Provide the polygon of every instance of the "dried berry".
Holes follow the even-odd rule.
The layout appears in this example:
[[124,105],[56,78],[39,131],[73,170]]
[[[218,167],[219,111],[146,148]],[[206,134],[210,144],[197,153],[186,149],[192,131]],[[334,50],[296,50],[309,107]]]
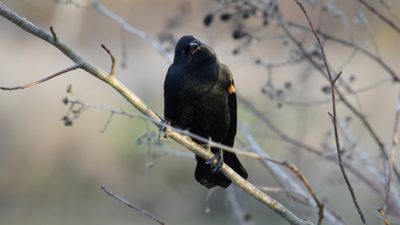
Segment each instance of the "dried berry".
[[234,55],[238,55],[240,53],[240,49],[239,48],[235,48],[234,50],[233,48],[232,54]]
[[210,26],[213,21],[214,15],[211,13],[210,13],[206,15],[203,21],[204,26]]
[[234,39],[240,39],[248,35],[247,32],[244,31],[239,29],[238,29],[234,30],[234,31],[232,35]]
[[328,86],[323,86],[321,89],[321,91],[325,94],[330,94],[331,90],[331,87],[327,85]]
[[224,13],[220,15],[221,22],[222,21],[227,21],[231,19],[232,15],[231,13]]

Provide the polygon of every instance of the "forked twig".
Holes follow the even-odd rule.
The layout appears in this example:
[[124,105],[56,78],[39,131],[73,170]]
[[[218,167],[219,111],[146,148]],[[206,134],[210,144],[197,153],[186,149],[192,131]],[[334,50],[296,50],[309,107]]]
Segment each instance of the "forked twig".
[[336,87],[335,83],[341,74],[340,72],[337,77],[333,78],[327,61],[325,52],[322,44],[318,35],[315,30],[310,18],[302,3],[297,0],[295,1],[301,10],[304,14],[311,29],[311,30],[317,41],[320,49],[324,64],[328,77],[330,81],[332,101],[332,109],[333,113],[331,114],[334,130],[335,139],[336,147],[338,158],[338,163],[344,179],[348,188],[355,206],[362,222],[366,225],[366,220],[364,215],[359,205],[353,188],[350,182],[345,169],[343,165],[342,160],[340,145],[338,130],[337,122],[336,101]]

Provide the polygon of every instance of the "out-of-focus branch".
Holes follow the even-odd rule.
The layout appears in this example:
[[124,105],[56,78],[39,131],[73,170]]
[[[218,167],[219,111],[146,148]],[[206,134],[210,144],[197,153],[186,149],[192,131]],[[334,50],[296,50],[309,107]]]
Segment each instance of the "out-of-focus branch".
[[239,202],[237,194],[235,190],[235,186],[229,186],[227,190],[227,196],[230,204],[232,208],[236,219],[239,225],[249,225],[254,223],[251,218],[251,214],[249,212],[245,212]]
[[[24,30],[38,37],[51,44],[60,50],[69,58],[77,64],[81,65],[81,68],[109,85],[118,92],[139,111],[156,122],[154,123],[157,127],[162,128],[158,123],[162,123],[162,119],[154,112],[137,96],[113,76],[111,76],[106,72],[98,68],[84,59],[73,49],[59,38],[54,38],[51,33],[36,26],[26,19],[21,17],[7,7],[4,3],[0,2],[0,15],[12,22]],[[266,206],[274,211],[292,225],[310,225],[313,224],[298,217],[292,212],[275,200],[244,179],[228,166],[224,163],[221,168],[221,172],[246,192]],[[190,140],[186,136],[167,129],[166,132],[167,136],[184,146],[199,156],[207,160],[213,159],[213,154],[201,146]],[[217,164],[217,159],[212,160],[212,164]]]
[[[322,37],[327,41],[331,41],[346,46],[355,50],[363,54],[371,59],[381,66],[386,72],[388,72],[394,82],[400,82],[400,79],[396,72],[379,56],[373,53],[365,48],[360,46],[353,42],[336,37],[333,36],[320,30],[316,30],[316,33]],[[290,21],[286,23],[289,25],[307,32],[311,31],[310,29],[302,25],[292,21]]]
[[398,101],[396,105],[396,111],[395,115],[394,124],[392,135],[392,140],[390,154],[388,162],[388,169],[387,182],[385,188],[385,192],[386,192],[384,205],[383,209],[385,213],[387,210],[390,204],[390,200],[391,186],[393,170],[395,164],[396,156],[396,151],[398,143],[398,131],[400,116],[400,97],[399,95],[398,100]]
[[[318,199],[316,195],[314,196],[310,193],[314,192],[311,187],[308,183],[308,181],[302,181],[304,185],[308,190],[306,190],[302,187],[286,172],[281,169],[276,163],[272,163],[268,161],[263,161],[263,165],[273,174],[275,178],[280,180],[284,182],[288,188],[287,189],[294,191],[295,195],[291,195],[292,198],[296,195],[299,195],[301,199],[305,199],[307,205],[318,208],[319,221],[322,221],[322,218],[326,217],[327,220],[336,225],[344,225],[345,223],[331,211],[324,209],[322,202]],[[268,154],[259,146],[250,133],[247,128],[242,125],[240,127],[246,139],[249,143],[252,150],[261,155],[268,157]],[[294,172],[294,175],[298,176],[299,175]],[[286,166],[289,170],[291,169]],[[311,191],[309,189],[310,187]]]
[[140,208],[122,197],[119,196],[115,194],[111,191],[107,189],[103,184],[101,187],[101,191],[102,190],[109,196],[124,204],[130,208],[135,210],[140,213],[155,221],[161,225],[166,225],[162,220],[148,212],[147,211]]
[[388,25],[394,30],[400,34],[400,27],[398,26],[392,21],[386,17],[381,13],[376,10],[376,8],[371,5],[365,0],[359,0],[359,2],[363,5],[371,12],[377,16],[384,22]]
[[172,62],[172,57],[160,43],[145,32],[135,27],[130,25],[126,20],[109,9],[99,1],[97,0],[91,0],[91,3],[94,9],[106,16],[117,23],[118,24],[127,32],[132,34],[142,39],[147,42],[155,49],[165,58],[170,62]]

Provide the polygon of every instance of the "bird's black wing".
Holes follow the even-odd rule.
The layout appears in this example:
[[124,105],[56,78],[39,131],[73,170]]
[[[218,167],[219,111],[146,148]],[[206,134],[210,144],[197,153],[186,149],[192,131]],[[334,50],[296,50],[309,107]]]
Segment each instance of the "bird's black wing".
[[[221,64],[221,73],[229,78],[229,81],[227,89],[228,95],[228,104],[230,116],[230,123],[229,130],[227,135],[222,142],[222,144],[233,147],[237,129],[237,99],[235,86],[232,74],[229,70],[225,65]],[[230,166],[236,172],[245,179],[247,179],[248,175],[246,171],[240,162],[235,154],[230,152],[224,151],[224,162]]]

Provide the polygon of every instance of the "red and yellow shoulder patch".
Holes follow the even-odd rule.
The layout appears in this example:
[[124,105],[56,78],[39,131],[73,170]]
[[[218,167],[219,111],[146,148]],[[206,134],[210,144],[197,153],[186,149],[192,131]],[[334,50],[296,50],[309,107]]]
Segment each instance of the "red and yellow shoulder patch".
[[229,94],[232,94],[236,92],[234,84],[233,83],[229,86],[228,90]]

